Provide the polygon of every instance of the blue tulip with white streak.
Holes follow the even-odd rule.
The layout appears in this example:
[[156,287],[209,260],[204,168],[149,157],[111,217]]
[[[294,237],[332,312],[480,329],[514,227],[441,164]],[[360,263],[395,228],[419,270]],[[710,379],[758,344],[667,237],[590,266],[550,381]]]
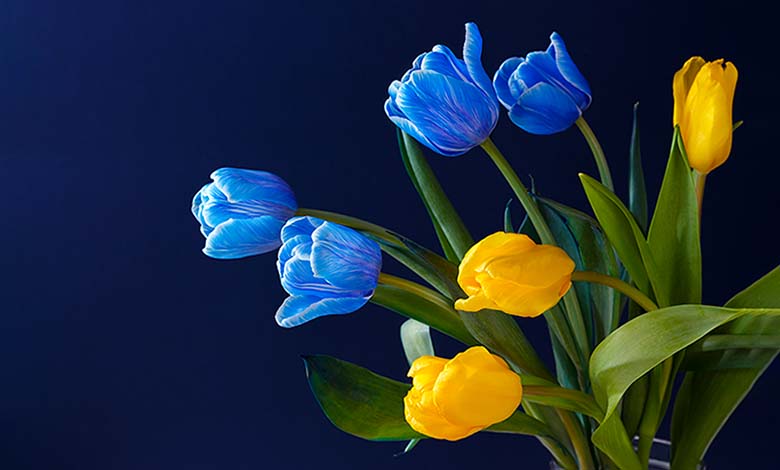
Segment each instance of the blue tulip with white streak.
[[269,252],[278,248],[281,244],[280,233],[283,226],[294,214],[297,209],[297,204],[293,191],[285,181],[274,174],[262,171],[232,168],[220,168],[211,174],[212,183],[206,184],[194,197],[192,203],[192,213],[201,225],[201,231],[206,240],[203,252],[210,257],[220,259],[235,259]]
[[550,37],[551,43],[545,52],[538,51],[529,53],[525,58],[514,57],[506,60],[495,74],[493,83],[499,100],[509,111],[509,116],[513,123],[522,129],[532,134],[549,135],[568,129],[591,104],[591,90],[586,80],[572,60],[560,35],[554,32]]
[[277,311],[275,319],[281,327],[295,327],[320,316],[352,313],[369,301],[377,285],[382,259],[379,245],[356,231],[338,224],[307,216],[293,218],[283,227],[281,235],[283,244],[279,251],[277,266],[283,288],[290,294]]
[[476,24],[468,22],[463,50],[463,60],[457,58],[447,46],[437,45],[431,51],[419,55],[413,63],[413,68],[407,71],[400,81],[393,81],[388,90],[389,97],[385,103],[385,112],[393,123],[427,147],[445,156],[459,156],[485,141],[496,126],[500,108],[490,80],[481,63],[482,39]]

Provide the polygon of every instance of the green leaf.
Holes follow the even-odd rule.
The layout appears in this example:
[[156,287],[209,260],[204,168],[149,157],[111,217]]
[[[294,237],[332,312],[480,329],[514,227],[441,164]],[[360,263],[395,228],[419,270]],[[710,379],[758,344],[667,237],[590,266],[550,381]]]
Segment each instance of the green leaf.
[[508,233],[514,233],[514,226],[513,226],[511,210],[510,206],[512,202],[511,198],[507,203],[505,207],[504,214],[504,231]]
[[[743,367],[729,370],[701,370],[686,373],[674,407],[672,422],[673,454],[673,469],[688,469],[703,459],[706,452],[716,435],[778,353],[777,349],[760,349],[756,350],[718,351],[705,356],[702,367],[724,368],[724,364],[742,362]],[[753,307],[780,308],[780,267],[779,266],[730,300],[726,305],[730,307]],[[716,330],[717,334],[742,335],[780,334],[780,323],[776,317],[761,317],[745,316]],[[690,360],[697,361],[695,355]]]
[[378,441],[403,441],[425,437],[412,429],[404,419],[404,411],[403,398],[410,389],[410,385],[383,377],[359,366],[328,356],[320,355],[304,356],[307,376],[311,389],[318,403],[329,420],[342,431],[364,439]]
[[434,302],[422,296],[394,285],[379,283],[372,297],[371,302],[407,317],[423,323],[467,345],[474,345],[479,344],[466,328],[456,311],[449,306],[445,299],[440,302]]
[[682,143],[679,128],[676,126],[669,159],[648,235],[648,243],[652,252],[657,274],[657,282],[660,286],[660,290],[667,294],[665,300],[670,304],[697,304],[701,302],[701,258],[698,207],[694,183]]
[[434,349],[430,333],[430,326],[413,319],[407,319],[401,326],[400,331],[400,335],[405,355],[410,366],[418,358],[424,356],[434,356]]
[[643,231],[647,231],[648,221],[648,206],[645,179],[641,159],[640,142],[639,121],[638,112],[639,102],[634,104],[633,113],[633,122],[631,139],[629,157],[629,209],[634,216],[639,226]]
[[719,327],[742,316],[780,315],[780,309],[738,309],[696,305],[682,305],[669,307],[649,312],[630,321],[619,328],[604,340],[595,350],[591,358],[590,367],[591,379],[597,403],[605,412],[604,422],[593,434],[592,441],[621,468],[629,470],[638,469],[638,461],[625,452],[628,435],[621,437],[619,432],[625,433],[625,428],[615,412],[629,387],[641,377],[666,360]]
[[657,269],[649,246],[642,232],[633,216],[616,195],[600,183],[587,175],[580,174],[580,178],[591,206],[610,243],[616,250],[620,259],[636,285],[642,292],[656,298],[657,303],[667,305],[666,298],[657,278]]
[[[343,431],[364,439],[376,441],[403,441],[428,438],[410,428],[405,420],[403,399],[412,386],[384,377],[357,365],[325,355],[311,355],[303,357],[306,367],[307,377],[312,391],[319,405],[330,421],[337,427]],[[529,435],[544,437],[550,436],[549,430],[545,424],[517,410],[508,420],[490,427],[485,431]]]
[[455,210],[425,158],[421,146],[410,136],[398,129],[398,137],[401,155],[408,173],[426,208],[440,238],[445,253],[449,251],[448,259],[457,263],[474,243],[473,239],[462,220]]

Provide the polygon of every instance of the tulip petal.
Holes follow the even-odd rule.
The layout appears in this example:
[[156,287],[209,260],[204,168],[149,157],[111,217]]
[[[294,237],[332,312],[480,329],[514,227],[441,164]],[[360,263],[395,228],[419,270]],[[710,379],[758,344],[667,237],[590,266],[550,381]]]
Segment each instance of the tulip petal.
[[577,101],[581,110],[585,110],[591,104],[591,90],[587,81],[571,58],[569,54],[562,38],[557,32],[553,32],[550,37],[551,43],[547,50],[547,52],[554,60],[561,75],[566,81],[570,85],[580,91],[587,98],[582,101]]
[[484,309],[497,309],[498,305],[482,293],[478,293],[465,299],[457,299],[454,305],[455,309],[466,312],[477,312]]
[[284,226],[281,231],[281,238],[286,242],[298,236],[303,235],[309,238],[314,231],[314,230],[321,225],[324,221],[313,217],[305,216],[298,216],[290,219]]
[[321,316],[345,314],[351,313],[359,309],[368,302],[369,297],[356,297],[322,298],[310,296],[289,296],[279,308],[275,316],[278,325],[287,328],[294,327],[302,324]]
[[[589,93],[585,93],[573,84],[569,83],[567,79],[563,76],[553,56],[547,52],[532,52],[527,55],[525,64],[523,64],[524,73],[529,74],[531,70],[525,70],[525,67],[531,67],[543,77],[541,81],[555,87],[560,92],[569,96],[570,99],[582,112],[588,107],[591,99]],[[533,86],[526,79],[525,83],[530,88]]]
[[496,98],[490,79],[485,70],[481,62],[482,44],[482,38],[476,23],[470,22],[465,25],[466,32],[463,49],[463,58],[472,80],[485,94],[495,100]]
[[509,85],[510,79],[523,61],[521,58],[513,57],[504,61],[494,76],[493,85],[497,95],[497,97],[501,104],[507,108],[511,108],[517,101],[520,95],[512,92]]
[[[407,118],[403,114],[400,110],[399,110],[392,97],[386,100],[385,105],[385,111],[389,119],[404,132],[414,138],[419,142],[432,150],[433,150],[446,156],[454,156],[459,155],[462,153],[448,154],[442,153],[423,133],[420,129]],[[397,84],[401,82],[393,82]]]
[[[395,104],[417,128],[425,129],[425,135],[439,153],[449,156],[459,155],[487,139],[497,122],[498,112],[496,104],[489,100],[481,90],[472,84],[456,80],[448,76],[432,72],[419,71],[412,74],[409,84],[399,88]],[[447,128],[440,127],[446,124]]]
[[510,109],[510,119],[519,127],[532,134],[547,135],[563,131],[569,128],[581,115],[580,110],[570,96],[550,84],[542,82],[535,85],[524,93],[517,104]]
[[452,51],[447,46],[441,45],[435,45],[431,52],[425,54],[421,63],[420,69],[444,74],[459,80],[470,82],[472,81],[467,68],[464,62],[456,57]]
[[[261,207],[267,203],[286,208],[291,217],[297,208],[297,204],[291,188],[283,179],[272,173],[262,171],[233,168],[220,168],[211,174],[214,184],[225,196],[229,202],[246,201],[263,201]],[[250,207],[258,207],[257,203]]]
[[687,96],[695,78],[701,68],[706,62],[701,56],[694,56],[687,60],[681,69],[676,72],[673,78],[673,90],[674,102],[673,125],[683,124],[682,123]]
[[208,235],[203,252],[208,256],[219,259],[235,259],[269,252],[278,248],[281,244],[279,233],[284,222],[268,215],[249,219],[230,219],[220,224]]
[[535,317],[542,314],[557,304],[570,287],[572,283],[563,276],[559,281],[544,287],[532,287],[521,285],[505,279],[489,279],[484,281],[482,285],[485,295],[494,301],[497,305],[499,310],[512,315],[524,317]]

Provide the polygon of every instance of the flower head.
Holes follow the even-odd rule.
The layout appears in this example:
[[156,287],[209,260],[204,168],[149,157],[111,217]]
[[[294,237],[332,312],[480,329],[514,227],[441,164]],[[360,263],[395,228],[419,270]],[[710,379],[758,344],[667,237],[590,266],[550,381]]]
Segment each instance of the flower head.
[[503,359],[489,352],[482,346],[472,347],[449,360],[432,356],[423,356],[414,361],[407,375],[413,378],[413,386],[404,399],[406,420],[414,430],[433,438],[455,441],[469,436],[487,427],[505,420],[514,413],[522,399],[522,386],[520,377],[511,370]]
[[485,141],[493,130],[498,120],[499,108],[490,80],[481,63],[482,39],[476,24],[468,22],[463,50],[463,60],[457,58],[447,46],[437,45],[431,51],[419,55],[413,63],[413,68],[407,71],[400,81],[393,81],[388,89],[389,97],[385,103],[385,111],[390,120],[425,146],[445,156],[458,156]]
[[281,235],[283,244],[279,251],[277,266],[283,288],[290,294],[275,314],[278,325],[285,327],[294,327],[320,316],[352,313],[367,303],[376,288],[381,267],[381,252],[378,244],[350,228],[312,217],[294,217],[283,227]]
[[514,57],[506,60],[495,74],[493,82],[499,101],[509,112],[510,119],[520,128],[532,134],[548,135],[568,129],[591,104],[591,93],[589,85],[571,58],[560,35],[554,32],[550,37],[551,43],[545,52],[538,51],[529,53],[525,58]]
[[274,174],[262,171],[231,168],[220,168],[211,174],[212,183],[206,184],[194,197],[192,203],[192,213],[201,225],[201,231],[206,240],[203,252],[210,257],[224,259],[240,258],[272,251],[281,246],[280,231],[285,222],[297,211],[297,204],[292,190],[286,182]]
[[538,245],[526,235],[520,234],[499,232],[486,237],[468,250],[459,266],[458,283],[467,295],[468,299],[458,299],[455,303],[455,309],[472,312],[484,309],[496,309],[512,315],[527,317],[534,317],[543,313],[555,305],[571,287],[571,277],[575,264],[562,249],[551,245]]
[[675,75],[673,81],[674,109],[673,125],[679,125],[690,166],[703,174],[707,174],[725,162],[731,152],[733,123],[732,118],[732,106],[738,74],[736,67],[730,62],[724,62],[723,58],[712,62],[707,62],[700,57],[691,57]]

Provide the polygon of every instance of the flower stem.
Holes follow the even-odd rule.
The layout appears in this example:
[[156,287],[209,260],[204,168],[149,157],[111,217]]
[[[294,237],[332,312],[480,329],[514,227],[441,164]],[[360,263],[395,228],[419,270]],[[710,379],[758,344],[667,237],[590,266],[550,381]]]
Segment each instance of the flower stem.
[[595,134],[582,116],[580,116],[575,122],[588,144],[593,154],[599,173],[601,181],[607,188],[614,192],[614,187],[609,166],[602,148]]
[[361,219],[346,215],[327,211],[303,208],[299,208],[294,215],[299,216],[310,216],[340,224],[357,230],[369,232],[378,237],[384,240],[395,244],[399,244],[399,240],[391,234],[389,230],[383,227]]
[[414,282],[382,272],[380,272],[378,279],[378,283],[396,287],[424,299],[445,309],[452,311],[453,316],[457,318],[457,313],[453,308],[452,302],[448,299],[435,291]]
[[620,292],[628,297],[640,306],[646,311],[658,310],[658,307],[652,300],[639,290],[627,283],[619,279],[599,273],[590,271],[576,271],[572,273],[572,281],[589,282],[604,285],[612,288]]
[[[558,245],[547,223],[541,213],[535,201],[512,167],[490,138],[480,144],[502,174],[524,208],[541,239],[542,243],[552,245]],[[574,290],[570,289],[563,299],[567,314],[567,318],[571,324],[571,329],[581,355],[580,359],[581,369],[584,373],[582,377],[587,377],[587,363],[591,350],[582,312]],[[587,388],[587,384],[583,383],[583,387]]]

